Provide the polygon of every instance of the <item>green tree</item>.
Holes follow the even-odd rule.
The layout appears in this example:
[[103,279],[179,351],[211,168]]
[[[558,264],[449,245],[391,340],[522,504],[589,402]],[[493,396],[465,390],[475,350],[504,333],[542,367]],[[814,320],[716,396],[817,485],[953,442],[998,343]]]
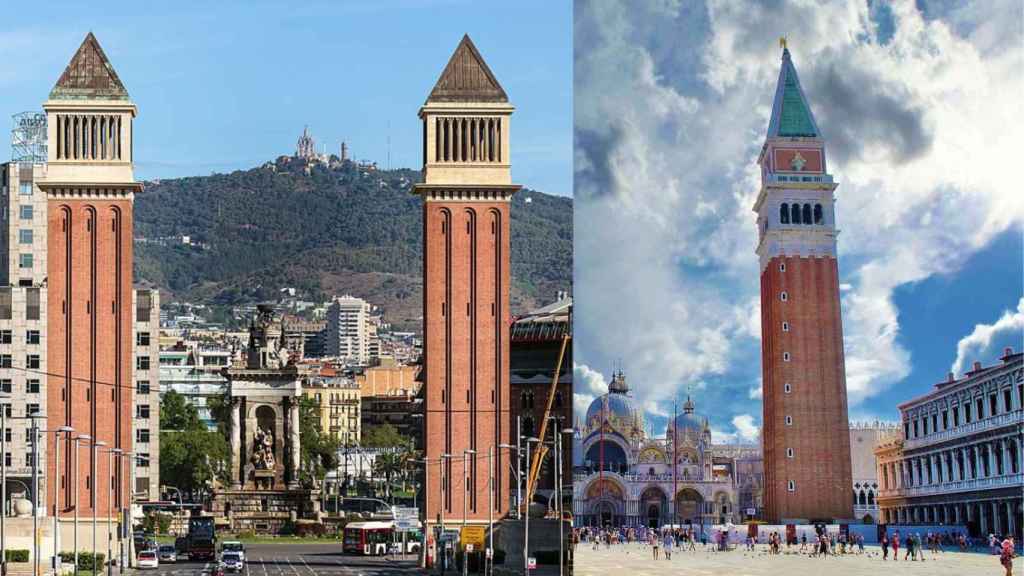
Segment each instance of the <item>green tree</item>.
[[378,425],[370,426],[362,430],[362,443],[363,447],[390,449],[394,450],[378,454],[374,461],[374,469],[375,475],[385,477],[385,497],[390,497],[396,481],[400,481],[403,487],[412,475],[415,466],[411,461],[417,456],[413,448],[412,439],[401,435],[395,427],[388,423]]
[[206,494],[216,480],[225,481],[230,457],[229,447],[224,434],[208,430],[199,417],[197,409],[181,395],[173,391],[168,391],[161,401],[161,424],[160,441],[161,445],[160,474],[162,482],[175,487],[194,496]]
[[337,454],[341,442],[329,434],[324,433],[321,427],[320,416],[320,405],[315,399],[303,396],[300,400],[300,437],[301,455],[300,478],[304,484],[309,485],[322,482],[328,470],[336,468],[338,463]]

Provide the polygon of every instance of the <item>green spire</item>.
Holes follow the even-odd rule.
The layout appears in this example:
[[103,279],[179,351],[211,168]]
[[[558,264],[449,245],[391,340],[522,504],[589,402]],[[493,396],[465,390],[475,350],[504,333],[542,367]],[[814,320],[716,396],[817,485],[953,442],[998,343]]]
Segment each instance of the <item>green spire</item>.
[[787,47],[783,51],[782,64],[772,111],[768,137],[818,137],[820,133],[800,84]]

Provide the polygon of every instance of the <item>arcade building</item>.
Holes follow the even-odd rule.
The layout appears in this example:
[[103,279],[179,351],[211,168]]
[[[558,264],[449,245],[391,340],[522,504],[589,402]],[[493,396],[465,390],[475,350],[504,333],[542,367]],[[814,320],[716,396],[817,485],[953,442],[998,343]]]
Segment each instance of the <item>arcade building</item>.
[[669,424],[662,438],[645,433],[642,412],[631,398],[624,374],[620,370],[613,377],[607,393],[595,399],[588,408],[584,422],[578,424],[574,448],[574,512],[577,526],[637,526],[662,527],[671,524],[698,527],[731,522],[739,523],[755,515],[762,505],[763,467],[760,447],[756,445],[713,444],[708,419],[696,413],[694,402],[688,397],[680,412]]

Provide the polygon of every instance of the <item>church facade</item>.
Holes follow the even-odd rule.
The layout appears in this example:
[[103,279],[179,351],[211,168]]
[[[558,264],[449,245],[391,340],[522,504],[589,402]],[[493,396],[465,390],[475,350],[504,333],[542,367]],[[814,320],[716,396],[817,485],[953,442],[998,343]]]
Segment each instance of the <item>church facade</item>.
[[697,529],[716,524],[739,523],[755,515],[760,508],[763,478],[760,446],[755,445],[713,444],[708,419],[697,414],[695,403],[688,397],[681,411],[669,422],[664,437],[645,433],[642,412],[630,396],[624,373],[620,371],[613,376],[608,392],[592,401],[583,421],[578,423],[574,449],[574,513],[576,526],[637,526],[660,527],[671,524]]

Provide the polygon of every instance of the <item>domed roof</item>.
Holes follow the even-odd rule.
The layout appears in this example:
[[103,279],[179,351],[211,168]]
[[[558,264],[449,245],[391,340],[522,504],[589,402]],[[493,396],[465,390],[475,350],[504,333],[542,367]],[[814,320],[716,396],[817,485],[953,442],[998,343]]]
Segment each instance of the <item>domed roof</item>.
[[668,434],[670,435],[673,428],[681,435],[686,435],[691,434],[695,436],[699,435],[705,431],[708,427],[707,420],[694,413],[694,404],[688,396],[683,408],[683,413],[679,414],[672,423],[668,426]]
[[586,422],[589,423],[595,418],[601,419],[603,415],[609,421],[616,419],[631,423],[635,420],[639,424],[640,412],[633,399],[627,395],[629,390],[621,371],[614,374],[612,381],[609,385],[609,392],[598,397],[589,405],[586,415]]

